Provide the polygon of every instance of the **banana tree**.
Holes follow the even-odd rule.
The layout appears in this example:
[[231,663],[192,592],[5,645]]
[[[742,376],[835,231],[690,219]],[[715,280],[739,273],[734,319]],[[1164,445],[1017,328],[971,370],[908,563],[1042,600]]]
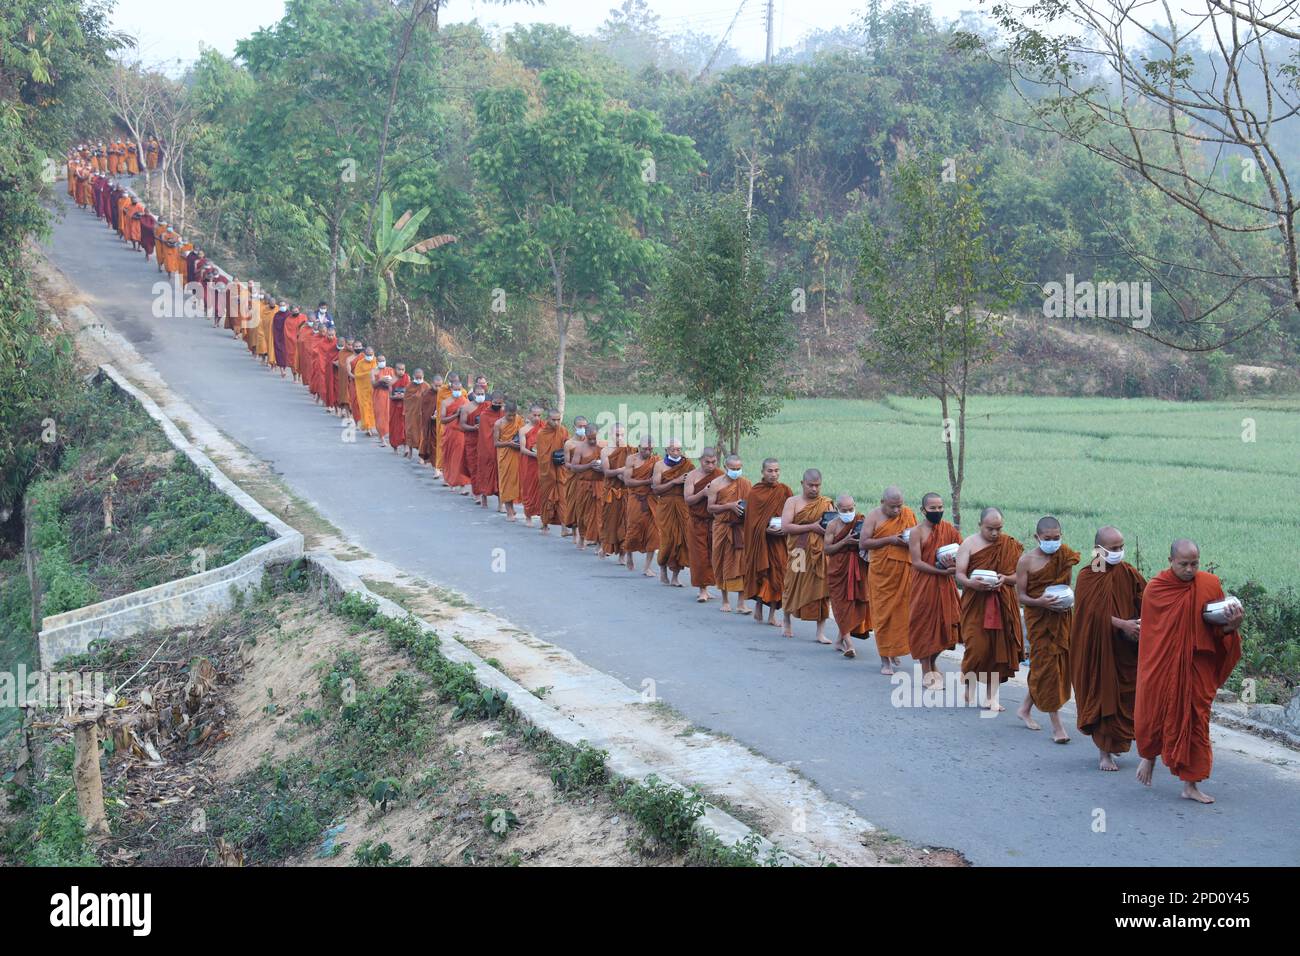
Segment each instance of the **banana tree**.
[[364,264],[368,278],[374,283],[380,312],[387,316],[391,296],[400,301],[405,310],[408,329],[411,321],[409,304],[398,290],[394,272],[400,264],[428,265],[430,261],[425,253],[458,240],[453,234],[441,234],[413,242],[419,228],[431,210],[427,206],[414,213],[408,210],[394,223],[390,196],[386,192],[381,195],[380,215],[372,246],[357,245],[354,250],[355,258]]

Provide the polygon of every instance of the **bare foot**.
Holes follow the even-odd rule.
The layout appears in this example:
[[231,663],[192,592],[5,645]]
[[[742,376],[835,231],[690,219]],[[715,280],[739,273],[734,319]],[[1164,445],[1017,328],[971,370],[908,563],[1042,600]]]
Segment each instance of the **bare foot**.
[[766,622],[769,626],[779,627],[782,625],[775,618],[775,614],[773,613]]
[[649,577],[647,578],[652,578],[656,577],[656,572],[652,569],[648,569],[644,572],[644,576]]
[[993,702],[983,708],[991,712],[996,713],[1004,712],[1007,709],[999,703]]
[[1136,772],[1136,777],[1137,781],[1145,786],[1150,786],[1152,781],[1152,775],[1154,764],[1153,760],[1142,758]]
[[739,604],[734,612],[741,615],[750,615],[750,609]]
[[1032,731],[1041,731],[1041,725],[1034,721],[1030,715],[1030,702],[1028,698],[1017,711],[1017,717],[1023,721],[1026,727]]
[[1204,804],[1211,804],[1215,802],[1214,798],[1200,790],[1195,782],[1186,782],[1182,791],[1179,796],[1184,799],[1189,799]]
[[1099,769],[1103,771],[1118,771],[1119,767],[1115,760],[1113,755],[1108,753],[1102,752],[1100,758]]
[[886,659],[882,661],[880,672],[883,676],[890,676],[894,674],[894,670],[890,661]]
[[755,623],[763,623],[762,610],[761,603],[754,606],[753,615],[752,615]]
[[817,639],[818,644],[830,645],[835,643],[828,639],[823,636]]
[[731,613],[732,609],[729,603],[724,602],[720,608],[721,613]]
[[783,637],[792,639],[794,636],[792,632],[787,630],[783,629],[782,634]]

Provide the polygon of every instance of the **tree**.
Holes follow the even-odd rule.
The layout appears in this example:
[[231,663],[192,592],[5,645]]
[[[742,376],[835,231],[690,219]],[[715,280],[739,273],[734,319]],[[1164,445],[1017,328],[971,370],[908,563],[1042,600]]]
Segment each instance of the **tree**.
[[[1154,188],[1168,203],[1194,218],[1211,243],[1212,258],[1167,252],[1139,242],[1124,249],[1139,270],[1178,305],[1181,315],[1170,326],[1133,327],[1168,346],[1195,352],[1220,349],[1276,321],[1279,306],[1294,316],[1300,309],[1300,256],[1295,227],[1300,204],[1290,181],[1290,159],[1279,146],[1295,121],[1297,68],[1295,42],[1300,36],[1294,4],[1283,3],[1273,13],[1237,0],[1209,0],[1195,13],[1160,2],[1154,9],[1159,22],[1151,22],[1150,5],[1111,0],[1059,0],[1042,5],[999,4],[993,10],[1000,37],[963,36],[961,47],[983,50],[1006,67],[1011,80],[1046,129],[1087,149]],[[1253,290],[1264,290],[1276,307],[1271,312],[1242,307],[1241,297]],[[1195,278],[1214,277],[1210,288],[1196,288]],[[1258,236],[1271,240],[1261,254]]]
[[769,282],[745,196],[735,193],[716,199],[700,198],[680,220],[678,240],[669,252],[663,273],[655,288],[650,313],[641,326],[641,339],[654,372],[654,380],[668,396],[682,395],[687,406],[707,409],[721,449],[738,454],[742,436],[756,434],[759,423],[779,411],[787,389],[781,370],[791,343],[791,326],[785,297],[775,283]]
[[486,200],[485,269],[500,279],[489,286],[504,289],[507,279],[526,295],[546,294],[554,311],[558,339],[555,378],[558,409],[565,408],[565,365],[571,322],[578,316],[605,342],[615,341],[627,321],[626,294],[651,278],[662,252],[660,244],[644,232],[661,221],[669,192],[660,172],[670,166],[693,168],[699,161],[687,138],[665,133],[654,115],[608,103],[599,85],[573,71],[553,69],[541,72],[539,102],[531,107],[527,91],[517,86],[483,92],[476,101],[479,127],[471,160]]
[[413,214],[409,209],[394,223],[390,198],[386,192],[381,195],[381,209],[372,248],[360,245],[356,249],[356,257],[366,264],[366,271],[373,284],[381,313],[387,314],[390,290],[402,303],[405,310],[408,326],[411,320],[410,306],[397,290],[395,271],[400,264],[428,265],[430,261],[426,253],[456,240],[455,235],[443,234],[420,240],[415,239],[420,226],[430,213],[429,207],[424,207]]
[[889,178],[890,187],[878,224],[869,222],[864,229],[858,272],[858,293],[873,324],[871,345],[863,350],[864,361],[874,362],[904,387],[930,394],[939,401],[954,520],[959,527],[966,448],[966,415],[971,372],[994,357],[1003,331],[1002,313],[1015,296],[1015,283],[1005,276],[984,232],[984,212],[962,162],[957,162],[954,181],[944,182],[942,161],[926,157],[899,162]]

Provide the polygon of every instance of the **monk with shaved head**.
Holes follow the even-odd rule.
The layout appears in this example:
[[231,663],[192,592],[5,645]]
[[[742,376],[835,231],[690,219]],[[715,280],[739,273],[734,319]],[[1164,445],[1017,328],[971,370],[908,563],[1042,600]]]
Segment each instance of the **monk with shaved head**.
[[616,555],[619,561],[623,560],[622,544],[626,528],[625,487],[622,480],[622,470],[628,458],[635,450],[626,444],[626,432],[624,424],[616,423],[612,426],[610,441],[602,448],[601,463],[602,482],[600,490],[602,506],[600,536],[600,558]]
[[857,656],[851,637],[867,638],[871,627],[868,585],[868,564],[862,555],[860,533],[866,516],[857,511],[854,497],[843,493],[836,500],[836,514],[828,523],[824,532],[827,567],[827,582],[831,606],[840,637],[834,646],[847,658],[852,659]]
[[541,514],[539,479],[539,457],[537,445],[541,430],[545,424],[545,410],[539,405],[534,404],[529,411],[528,421],[521,431],[520,452],[520,486],[524,515],[524,525],[531,525],[532,517]]
[[1118,771],[1115,756],[1129,751],[1134,736],[1133,721],[1142,597],[1147,580],[1125,559],[1124,537],[1117,527],[1103,526],[1095,535],[1092,562],[1077,573],[1070,641],[1072,683],[1075,697],[1078,730],[1090,735],[1099,753],[1099,770]]
[[640,437],[636,453],[628,458],[622,470],[622,479],[628,491],[625,501],[625,520],[626,534],[623,545],[626,556],[626,566],[629,571],[635,570],[635,553],[644,552],[644,575],[654,577],[650,564],[659,546],[655,509],[658,503],[652,496],[651,485],[653,472],[660,459],[655,453],[651,437]]
[[1015,591],[1015,571],[1024,548],[1003,530],[1004,517],[997,508],[988,507],[981,512],[979,530],[962,543],[957,555],[955,577],[961,589],[961,639],[965,649],[961,670],[967,685],[967,702],[976,703],[978,683],[986,686],[986,708],[992,712],[1005,711],[998,699],[1000,686],[1018,671],[1024,650],[1020,614]]
[[710,599],[708,587],[716,583],[712,567],[712,531],[713,519],[708,510],[708,486],[724,473],[718,467],[718,453],[713,447],[705,447],[701,454],[699,466],[688,473],[683,488],[684,499],[689,511],[688,536],[688,549],[691,583],[697,590],[696,602],[703,603]]
[[550,524],[563,524],[563,496],[569,473],[564,466],[566,457],[565,446],[569,438],[568,429],[563,425],[561,414],[558,410],[552,409],[547,412],[546,422],[539,428],[535,445],[538,474],[538,499],[540,510],[540,529],[543,534],[548,533]]
[[706,509],[713,519],[711,556],[713,575],[722,595],[721,612],[731,612],[730,593],[736,593],[736,613],[747,614],[744,597],[745,539],[744,534],[744,520],[747,497],[751,491],[751,482],[743,474],[742,458],[737,454],[730,454],[724,461],[725,468],[723,475],[713,480],[706,488]]
[[565,462],[563,472],[565,476],[562,492],[562,538],[576,533],[579,503],[578,496],[586,488],[576,483],[576,471],[574,467],[574,457],[586,443],[589,426],[588,419],[582,416],[576,416],[574,420],[574,433],[564,442]]
[[651,478],[651,491],[658,499],[656,510],[656,523],[659,539],[658,560],[661,584],[680,587],[679,574],[689,563],[689,513],[684,496],[684,485],[695,463],[683,455],[680,441],[674,438],[669,440],[663,460],[655,465]]
[[1208,805],[1215,800],[1199,789],[1199,783],[1210,776],[1213,757],[1209,734],[1210,710],[1217,691],[1227,679],[1241,656],[1241,640],[1238,631],[1244,616],[1240,605],[1231,605],[1224,624],[1208,623],[1203,616],[1207,604],[1225,598],[1219,577],[1199,569],[1200,548],[1190,539],[1177,539],[1171,546],[1169,567],[1150,580],[1143,594],[1135,715],[1135,729],[1140,761],[1136,779],[1150,787],[1155,758],[1159,757],[1184,784],[1180,797]]
[[915,513],[904,504],[902,491],[896,486],[889,486],[884,491],[879,505],[866,515],[861,536],[861,547],[871,566],[868,578],[874,635],[880,657],[882,675],[892,675],[902,655],[908,653],[909,616],[908,605],[911,587],[910,531],[917,523]]
[[793,638],[792,619],[816,621],[816,640],[823,644],[832,644],[824,632],[830,608],[829,591],[826,572],[825,533],[822,516],[835,510],[831,499],[821,494],[822,476],[818,469],[807,469],[802,476],[800,493],[787,499],[781,511],[782,530],[787,546],[787,565],[782,594],[783,620],[783,636]]
[[1038,521],[1035,532],[1037,547],[1022,554],[1015,571],[1017,597],[1024,610],[1025,622],[1030,649],[1030,667],[1026,697],[1016,713],[1028,729],[1038,731],[1042,727],[1030,716],[1033,705],[1048,714],[1051,723],[1053,742],[1063,744],[1070,739],[1061,722],[1058,712],[1071,697],[1069,642],[1073,616],[1071,607],[1061,598],[1044,595],[1047,587],[1070,584],[1073,568],[1079,561],[1080,555],[1063,542],[1061,525],[1054,516],[1044,516]]
[[745,557],[745,597],[755,599],[754,620],[760,624],[763,620],[763,605],[769,608],[767,623],[777,627],[776,611],[781,607],[787,563],[788,551],[779,520],[785,503],[793,494],[792,490],[780,480],[780,464],[776,458],[768,458],[762,462],[762,479],[750,489],[744,516]]
[[931,491],[921,499],[922,520],[909,536],[909,553],[912,572],[909,611],[908,645],[911,656],[921,664],[923,687],[943,682],[936,663],[940,654],[955,647],[960,638],[960,613],[958,593],[955,581],[955,555],[939,556],[939,548],[961,544],[961,535],[952,524],[944,520],[945,507],[942,495]]

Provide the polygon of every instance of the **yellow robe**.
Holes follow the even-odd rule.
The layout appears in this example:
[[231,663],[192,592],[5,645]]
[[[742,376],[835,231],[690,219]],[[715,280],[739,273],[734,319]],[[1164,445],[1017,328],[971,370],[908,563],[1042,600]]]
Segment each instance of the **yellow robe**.
[[364,355],[353,364],[357,398],[360,414],[360,427],[364,430],[372,430],[376,428],[373,398],[373,386],[370,379],[370,372],[377,367],[377,359],[366,359]]

